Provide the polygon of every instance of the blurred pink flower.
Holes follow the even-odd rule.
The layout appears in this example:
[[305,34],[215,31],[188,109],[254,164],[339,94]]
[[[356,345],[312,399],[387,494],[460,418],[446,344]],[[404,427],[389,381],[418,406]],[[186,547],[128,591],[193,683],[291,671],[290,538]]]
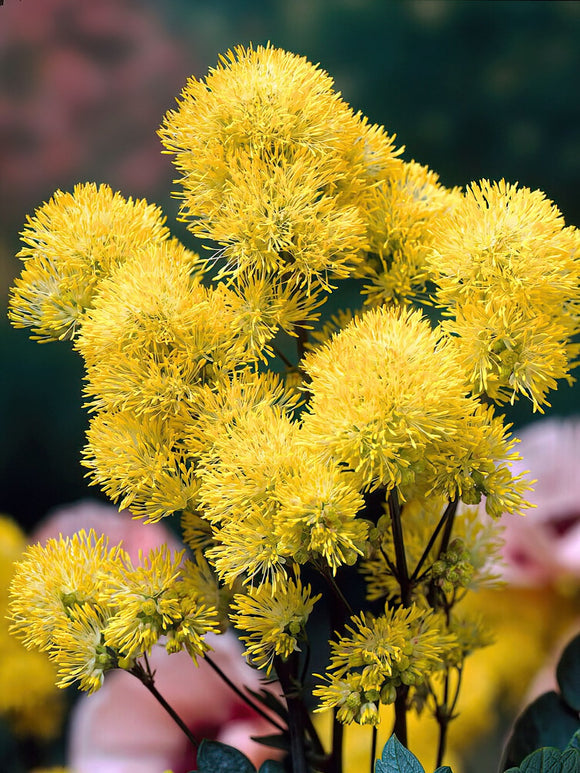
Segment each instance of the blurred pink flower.
[[580,417],[565,419],[542,419],[517,433],[521,441],[518,449],[524,460],[513,465],[514,472],[530,471],[525,477],[536,482],[527,499],[537,507],[528,510],[525,516],[504,516],[500,521],[505,528],[503,556],[506,565],[503,569],[504,579],[511,584],[523,586],[556,585],[570,580],[580,582]]
[[[70,729],[68,764],[75,773],[161,773],[169,768],[175,773],[186,773],[194,768],[194,753],[184,734],[173,720],[138,680],[126,672],[114,671],[106,678],[104,686],[95,694],[81,697],[74,711]],[[161,647],[155,647],[149,661],[156,674],[156,686],[197,738],[212,738],[234,746],[245,753],[257,767],[265,760],[278,756],[272,750],[251,740],[250,736],[271,734],[276,729],[245,704],[204,661],[200,660],[197,669],[186,652],[170,655]],[[260,688],[259,675],[244,662],[241,647],[233,634],[227,633],[220,636],[212,635],[207,638],[213,648],[212,659],[238,686],[246,685],[255,690]]]
[[95,500],[81,500],[81,501],[55,509],[38,525],[31,537],[31,542],[40,542],[44,544],[50,537],[70,536],[82,529],[94,529],[98,535],[105,534],[108,538],[111,546],[121,542],[133,561],[137,561],[140,548],[145,553],[166,543],[175,553],[184,547],[177,538],[161,523],[147,524],[132,517],[129,511],[118,511],[113,507]]
[[0,28],[0,190],[3,206],[1,220],[21,224],[25,214],[51,195],[56,187],[69,187],[80,180],[99,179],[132,196],[151,196],[168,189],[172,176],[170,160],[162,154],[156,130],[196,63],[187,47],[168,28],[162,13],[133,0],[101,0],[92,3],[73,0],[32,0],[28,2],[11,2],[2,6]]
[[[107,677],[104,685],[96,694],[81,697],[74,708],[71,721],[68,764],[75,773],[158,773],[170,769],[175,773],[185,773],[194,767],[194,752],[182,731],[156,700],[136,678],[124,671],[113,671]],[[196,737],[216,739],[240,749],[257,765],[266,759],[278,756],[272,750],[251,740],[250,736],[271,734],[274,728],[235,694],[206,662],[200,659],[198,668],[186,652],[170,655],[160,646],[154,648],[150,658],[158,690],[181,717]],[[128,511],[118,512],[114,507],[92,500],[85,500],[54,510],[38,527],[30,540],[45,543],[50,537],[69,536],[81,529],[94,529],[97,534],[106,534],[111,545],[121,542],[134,561],[138,559],[139,549],[145,553],[165,543],[176,552],[183,547],[162,523],[149,524],[133,519]],[[260,688],[260,676],[243,659],[241,646],[232,632],[207,638],[213,649],[210,657],[238,687]]]

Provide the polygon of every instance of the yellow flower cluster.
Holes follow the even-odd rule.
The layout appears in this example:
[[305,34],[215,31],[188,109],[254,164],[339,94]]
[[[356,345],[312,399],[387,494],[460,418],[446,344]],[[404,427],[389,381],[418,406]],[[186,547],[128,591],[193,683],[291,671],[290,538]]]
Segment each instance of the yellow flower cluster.
[[0,716],[17,735],[41,738],[53,738],[59,731],[64,715],[63,698],[55,688],[56,672],[55,667],[44,653],[25,649],[10,633],[7,617],[9,599],[8,588],[14,574],[15,562],[20,559],[26,546],[25,536],[16,523],[6,516],[0,516]]
[[49,202],[40,207],[33,218],[29,218],[21,236],[25,244],[19,255],[26,264],[21,277],[15,282],[10,301],[12,323],[19,327],[31,327],[39,340],[55,340],[74,337],[85,312],[92,304],[99,282],[118,266],[150,244],[167,240],[169,233],[160,209],[142,200],[125,199],[106,185],[76,185],[73,194],[57,191]]
[[580,243],[577,229],[566,227],[559,210],[541,193],[504,182],[492,183],[485,180],[471,185],[453,211],[434,224],[432,251],[429,261],[437,284],[436,299],[450,318],[444,325],[445,330],[455,338],[462,362],[462,368],[476,394],[484,393],[500,403],[524,393],[532,402],[535,410],[547,403],[546,393],[555,388],[557,379],[567,378],[579,348],[569,340],[578,329],[580,293]]
[[[318,596],[300,575],[326,582],[333,629],[330,665],[315,694],[345,722],[377,725],[380,704],[431,704],[436,716],[453,709],[436,696],[435,675],[459,677],[465,656],[488,641],[476,621],[457,617],[453,607],[469,589],[493,582],[490,564],[499,544],[493,525],[479,510],[495,517],[525,509],[526,480],[512,472],[516,440],[491,404],[526,395],[540,411],[557,380],[570,377],[579,325],[579,237],[542,193],[504,183],[475,182],[464,192],[447,189],[427,166],[401,160],[393,138],[346,105],[326,73],[299,56],[268,46],[230,51],[204,79],[191,78],[159,132],[180,173],[181,217],[213,253],[206,262],[170,236],[159,209],[94,185],[80,185],[70,194],[59,192],[30,219],[23,233],[25,268],[11,295],[10,316],[42,340],[72,338],[86,365],[85,393],[91,418],[84,458],[90,477],[118,504],[148,521],[178,515],[193,562],[159,549],[134,567],[121,549],[87,533],[28,549],[12,585],[12,626],[27,646],[49,651],[63,686],[77,680],[83,689],[96,690],[109,668],[132,668],[161,638],[170,653],[184,648],[195,658],[207,650],[204,635],[236,624],[251,662],[265,670],[306,664],[309,620]],[[325,300],[342,278],[358,284],[365,309],[341,312],[310,334]],[[373,617],[350,590],[350,571],[366,584],[366,600],[386,605],[384,614]],[[440,325],[416,306],[438,305]],[[298,673],[279,676],[298,688]]]
[[301,639],[306,640],[305,624],[321,594],[312,597],[310,586],[303,587],[299,577],[297,580],[290,579],[275,592],[270,584],[264,583],[258,588],[251,588],[247,594],[237,594],[234,598],[232,622],[244,633],[240,638],[247,644],[246,656],[260,668],[265,668],[268,675],[272,668],[274,657],[278,656],[285,660],[294,652],[300,650],[299,643]]
[[203,638],[208,632],[217,630],[215,609],[199,601],[190,584],[181,581],[181,554],[172,557],[167,548],[151,551],[136,568],[119,545],[109,548],[107,540],[91,531],[81,531],[69,538],[50,539],[44,547],[38,544],[28,548],[17,566],[11,586],[11,629],[27,648],[46,652],[57,667],[60,688],[79,681],[80,689],[93,692],[101,686],[106,672],[117,667],[131,670],[138,658],[147,653],[163,637],[167,637],[165,646],[170,653],[184,648],[195,658],[209,649]]
[[392,140],[380,127],[371,127],[334,92],[332,78],[305,59],[271,46],[252,48],[239,47],[222,58],[220,64],[203,80],[189,79],[176,110],[169,112],[160,131],[162,142],[175,156],[175,162],[182,175],[182,214],[195,234],[218,243],[224,263],[219,275],[241,277],[247,272],[277,276],[328,289],[331,278],[348,276],[360,260],[367,245],[367,219],[365,208],[375,183],[393,164],[396,155]]
[[386,609],[385,614],[375,618],[367,612],[353,617],[346,627],[348,633],[331,643],[331,655],[326,677],[327,683],[315,688],[314,694],[321,698],[320,710],[336,708],[343,723],[379,724],[379,704],[389,705],[395,701],[398,686],[422,686],[436,669],[442,668],[444,659],[456,644],[456,637],[445,632],[445,625],[431,611],[425,612],[414,605],[408,608]]

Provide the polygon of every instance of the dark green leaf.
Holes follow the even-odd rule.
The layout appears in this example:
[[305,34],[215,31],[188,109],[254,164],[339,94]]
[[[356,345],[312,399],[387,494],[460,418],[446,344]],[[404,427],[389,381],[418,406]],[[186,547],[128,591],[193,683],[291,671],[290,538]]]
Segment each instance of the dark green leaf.
[[268,760],[263,763],[259,769],[258,773],[284,773],[285,769],[282,763],[278,761]]
[[563,700],[573,709],[577,712],[580,712],[580,635],[577,635],[566,647],[561,657],[556,670],[556,676]]
[[423,768],[416,757],[400,743],[394,734],[393,734],[385,745],[382,754],[381,759],[376,762],[375,773],[424,773]]
[[561,762],[561,773],[580,773],[580,752],[576,749],[567,749],[562,753]]
[[275,695],[267,690],[262,689],[258,692],[246,687],[246,691],[260,703],[278,715],[287,723],[288,719],[288,713],[286,705]]
[[271,734],[273,735],[255,736],[250,737],[257,743],[270,747],[287,751],[290,747],[289,737],[281,734]]
[[243,753],[233,747],[214,741],[204,739],[199,746],[197,758],[198,769],[197,773],[256,773],[255,768]]
[[545,747],[536,750],[525,758],[520,766],[521,773],[560,773],[561,752],[557,749],[552,747]]
[[576,750],[570,750],[562,753],[559,749],[548,747],[544,747],[527,756],[520,766],[521,773],[579,773],[580,767],[580,756]]
[[444,765],[446,766],[441,766],[436,769],[434,773],[452,773],[452,770],[450,766]]
[[542,747],[555,747],[561,750],[565,749],[574,733],[580,728],[580,720],[578,716],[555,692],[551,691],[542,695],[529,705],[516,721],[513,732],[506,747],[505,757],[501,769],[505,770],[511,767],[517,767],[529,755]]
[[580,751],[580,729],[575,732],[566,748],[569,749],[575,749]]

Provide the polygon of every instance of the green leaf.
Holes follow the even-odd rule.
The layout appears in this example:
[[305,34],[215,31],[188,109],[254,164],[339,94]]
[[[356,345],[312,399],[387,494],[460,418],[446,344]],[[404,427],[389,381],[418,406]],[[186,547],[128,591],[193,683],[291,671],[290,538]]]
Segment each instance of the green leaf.
[[288,711],[286,705],[272,693],[262,688],[259,692],[246,687],[246,691],[260,703],[278,715],[287,723],[288,719]]
[[436,769],[434,773],[452,773],[452,770],[450,766],[444,765],[446,766],[441,766]]
[[566,749],[575,749],[580,751],[580,729],[575,732],[570,741]]
[[255,768],[243,753],[233,747],[227,745],[219,742],[204,739],[201,743],[198,750],[197,761],[198,768],[197,773],[256,773]]
[[520,766],[519,770],[523,773],[578,773],[580,769],[580,756],[576,750],[570,750],[563,753],[558,749],[551,747],[544,747],[527,756]]
[[252,740],[260,744],[274,748],[288,751],[290,747],[290,741],[288,735],[276,734],[271,735],[255,736],[251,736]]
[[542,747],[555,747],[561,750],[566,748],[571,738],[580,727],[580,720],[578,716],[561,698],[556,692],[552,691],[542,695],[529,705],[516,721],[513,732],[507,745],[504,759],[501,770],[519,766],[526,757]]
[[577,712],[580,712],[580,634],[569,643],[562,654],[556,670],[556,676],[563,700],[573,709]]
[[281,762],[272,760],[268,760],[263,763],[259,769],[258,773],[284,773],[285,769],[283,764]]
[[580,752],[576,749],[567,749],[562,753],[561,762],[561,773],[579,773],[580,769]]
[[423,767],[415,756],[405,747],[400,743],[394,734],[393,734],[384,746],[381,759],[376,761],[375,773],[424,773]]

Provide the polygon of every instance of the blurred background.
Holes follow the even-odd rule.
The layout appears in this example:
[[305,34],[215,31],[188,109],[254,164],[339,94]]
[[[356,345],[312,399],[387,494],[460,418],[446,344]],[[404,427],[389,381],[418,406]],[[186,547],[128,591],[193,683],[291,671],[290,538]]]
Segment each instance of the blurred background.
[[[169,157],[161,154],[156,129],[190,74],[202,77],[220,53],[237,44],[272,42],[319,63],[330,72],[348,102],[394,134],[407,149],[405,157],[431,166],[447,186],[464,185],[481,177],[500,178],[542,190],[559,206],[569,223],[580,224],[580,104],[576,96],[580,68],[580,2],[452,2],[448,0],[271,0],[157,0],[6,0],[0,10],[0,292],[4,309],[9,285],[20,268],[14,256],[19,248],[18,233],[28,215],[58,188],[69,189],[78,181],[106,182],[126,196],[145,197],[162,205],[173,225],[177,206],[171,197],[172,173]],[[53,505],[81,496],[87,489],[79,459],[86,419],[81,407],[81,365],[67,345],[35,345],[24,332],[9,328],[3,311],[0,321],[0,352],[3,368],[0,398],[0,476],[2,480],[0,508],[29,528]],[[554,396],[554,409],[561,414],[571,410],[577,393],[564,385]],[[528,420],[527,406],[513,418]],[[187,240],[177,224],[174,231]]]
[[[0,384],[0,511],[12,515],[27,532],[54,506],[100,492],[87,486],[80,463],[86,419],[82,406],[80,361],[67,345],[38,345],[7,324],[5,310],[9,287],[21,268],[15,256],[24,219],[57,189],[71,189],[76,182],[106,182],[126,196],[144,197],[163,206],[174,232],[188,243],[187,233],[174,221],[177,206],[172,196],[172,171],[169,157],[163,154],[155,131],[191,73],[201,78],[222,52],[238,44],[272,44],[306,56],[329,71],[346,100],[376,123],[382,124],[406,146],[405,158],[429,165],[447,186],[464,185],[483,177],[506,180],[542,190],[559,206],[569,224],[580,225],[580,103],[577,96],[580,73],[580,2],[510,2],[423,0],[97,0],[5,0],[0,10],[0,357],[3,366]],[[579,388],[563,385],[553,396],[553,415],[568,416],[577,411]],[[534,418],[526,405],[510,412],[517,429]]]

